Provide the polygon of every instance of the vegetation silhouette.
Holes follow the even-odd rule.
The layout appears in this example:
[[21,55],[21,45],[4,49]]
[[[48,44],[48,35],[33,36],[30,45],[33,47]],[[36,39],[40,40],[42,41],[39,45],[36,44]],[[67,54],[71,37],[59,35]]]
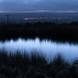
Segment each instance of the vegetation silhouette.
[[66,23],[59,24],[55,23],[47,23],[49,22],[42,23],[38,22],[36,23],[32,23],[18,24],[0,24],[0,40],[4,40],[11,39],[11,38],[16,39],[20,37],[23,38],[32,38],[39,37],[40,39],[44,39],[45,38],[54,40],[59,41],[65,41],[74,42],[78,42],[78,35],[77,37],[78,33],[78,22]]
[[78,60],[74,61],[73,64],[70,64],[65,61],[64,60],[60,55],[56,56],[58,57],[56,58],[49,63],[48,63],[44,57],[38,54],[31,54],[31,59],[26,52],[23,54],[19,53],[21,52],[17,52],[14,54],[10,53],[9,55],[6,51],[1,51],[0,54],[0,77],[3,78],[78,78]]

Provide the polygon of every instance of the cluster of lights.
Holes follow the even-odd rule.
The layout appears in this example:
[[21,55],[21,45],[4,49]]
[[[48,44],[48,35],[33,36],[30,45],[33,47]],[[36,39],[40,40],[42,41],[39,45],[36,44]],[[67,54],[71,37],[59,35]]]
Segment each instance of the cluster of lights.
[[53,20],[60,20],[69,19],[71,18],[63,17],[50,17],[52,18],[46,17],[27,17],[23,19],[26,20],[50,20],[48,19]]

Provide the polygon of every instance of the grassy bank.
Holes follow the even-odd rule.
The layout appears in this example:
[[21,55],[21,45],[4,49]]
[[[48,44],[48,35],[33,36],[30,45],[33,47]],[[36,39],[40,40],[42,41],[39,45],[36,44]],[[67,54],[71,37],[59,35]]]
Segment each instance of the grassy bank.
[[48,64],[43,56],[41,56],[38,54],[32,54],[30,59],[27,54],[23,54],[23,55],[18,52],[15,54],[9,54],[9,55],[5,52],[0,52],[0,78],[78,78],[78,61],[76,61],[71,65],[64,61],[61,57],[62,56],[58,56],[58,58],[55,58],[52,62]]
[[49,39],[60,41],[67,41],[74,42],[78,42],[78,35],[77,37],[78,33],[78,23],[65,23],[61,24],[49,23],[33,23],[35,24],[29,23],[25,23],[27,24],[0,24],[0,40],[4,40],[13,38],[16,39],[20,37],[25,38],[33,38],[38,37],[42,39],[46,38]]

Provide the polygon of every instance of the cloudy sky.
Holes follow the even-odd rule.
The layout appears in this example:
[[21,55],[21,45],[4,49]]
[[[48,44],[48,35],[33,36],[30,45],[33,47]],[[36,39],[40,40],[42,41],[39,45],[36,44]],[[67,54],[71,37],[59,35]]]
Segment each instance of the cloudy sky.
[[43,10],[56,11],[61,11],[59,10],[68,11],[78,11],[78,0],[0,0],[0,11],[29,11],[36,10],[34,11],[39,10]]

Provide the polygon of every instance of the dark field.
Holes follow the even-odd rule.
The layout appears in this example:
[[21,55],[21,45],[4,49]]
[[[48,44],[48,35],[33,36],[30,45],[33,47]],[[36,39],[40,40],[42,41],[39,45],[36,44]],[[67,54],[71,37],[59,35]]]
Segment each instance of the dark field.
[[2,51],[4,52],[0,52],[0,78],[78,78],[78,61],[74,61],[72,65],[69,64],[62,59],[60,55],[57,55],[59,56],[52,61],[53,62],[47,63],[44,57],[39,55],[40,54],[33,54],[33,52],[30,59],[27,54],[21,54],[18,52],[15,54],[9,54],[9,56],[6,52]]
[[37,22],[39,23],[35,23],[31,24],[33,23],[19,24],[0,24],[0,40],[4,40],[11,39],[11,38],[16,39],[20,37],[21,38],[32,38],[39,37],[41,39],[46,39],[44,38],[49,39],[50,39],[58,41],[65,41],[74,42],[78,42],[78,23],[77,22],[69,23],[58,24],[52,23],[43,23]]

